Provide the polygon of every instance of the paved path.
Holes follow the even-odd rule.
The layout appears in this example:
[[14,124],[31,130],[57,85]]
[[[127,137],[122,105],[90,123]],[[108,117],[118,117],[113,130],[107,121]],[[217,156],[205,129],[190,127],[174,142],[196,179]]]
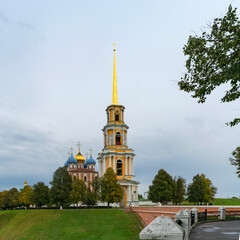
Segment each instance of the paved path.
[[222,222],[211,222],[207,223],[199,224],[192,230],[190,236],[190,240],[236,240],[240,240],[240,221],[226,221]]

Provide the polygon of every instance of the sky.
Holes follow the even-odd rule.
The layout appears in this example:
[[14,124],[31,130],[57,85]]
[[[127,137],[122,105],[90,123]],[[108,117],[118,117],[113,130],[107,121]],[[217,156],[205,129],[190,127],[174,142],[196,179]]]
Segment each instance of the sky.
[[113,0],[93,1],[34,0],[8,1],[0,0],[0,156],[0,191],[14,187],[21,188],[26,177],[29,186],[41,181],[49,185],[54,171],[66,162],[68,149],[72,146],[77,154],[77,141],[82,142],[81,151],[84,155],[92,147],[94,159],[103,148],[103,136],[102,129],[106,122],[106,108],[112,102],[113,54],[113,43],[116,43],[116,62],[118,86],[118,100],[125,108],[125,122],[129,126],[128,137],[128,145],[135,150],[134,168],[135,179],[140,182],[139,192],[143,194],[148,188],[159,169],[164,168],[170,175],[184,177],[188,185],[196,174],[204,173],[218,189],[217,197],[240,197],[239,179],[235,173],[236,169],[229,162],[230,153],[239,145],[240,127],[228,127],[225,123],[240,115],[239,101],[231,103],[221,103],[220,99],[228,88],[227,85],[219,87],[207,99],[206,103],[200,104],[188,94],[179,90],[177,83],[186,70],[184,66],[186,58],[182,50],[190,35],[201,34],[201,30],[216,17],[224,16],[230,4],[240,10],[240,2],[236,0],[206,0],[198,1],[186,0],[178,1],[144,0],[120,1]]

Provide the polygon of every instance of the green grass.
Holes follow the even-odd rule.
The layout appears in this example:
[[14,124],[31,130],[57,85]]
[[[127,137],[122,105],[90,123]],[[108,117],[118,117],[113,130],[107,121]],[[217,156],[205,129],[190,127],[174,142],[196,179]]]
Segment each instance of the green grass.
[[30,240],[28,239],[40,240],[45,239],[49,240],[53,239],[60,240],[72,240],[77,239],[88,240],[92,240],[96,239],[101,240],[133,240],[138,239],[138,235],[141,230],[136,222],[136,220],[131,213],[125,212],[123,210],[113,209],[90,209],[86,210],[80,209],[82,210],[34,210],[6,211],[0,212],[0,240]]
[[233,206],[240,206],[240,199],[234,198],[215,198],[213,204],[216,205],[224,205],[228,206],[226,205]]

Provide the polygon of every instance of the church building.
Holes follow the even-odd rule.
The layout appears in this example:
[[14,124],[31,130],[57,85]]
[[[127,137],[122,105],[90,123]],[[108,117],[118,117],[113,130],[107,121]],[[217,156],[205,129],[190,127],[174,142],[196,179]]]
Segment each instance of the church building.
[[104,174],[107,168],[111,167],[117,175],[118,182],[122,187],[124,191],[123,202],[122,200],[121,206],[138,205],[138,186],[139,182],[135,181],[134,170],[134,151],[128,147],[127,135],[129,127],[125,124],[124,119],[124,113],[125,107],[119,103],[118,104],[117,87],[116,67],[115,58],[115,45],[113,51],[114,56],[113,71],[113,99],[112,103],[108,106],[106,110],[107,116],[107,123],[102,129],[104,137],[104,147],[101,153],[98,154],[99,171],[99,175],[101,178]]
[[[93,158],[92,155],[92,151],[90,148],[90,158],[85,158],[81,153],[80,150],[80,143],[77,144],[78,148],[78,153],[74,158],[73,153],[73,148],[70,149],[70,156],[64,165],[67,169],[72,178],[76,177],[78,179],[84,180],[83,181],[87,184],[85,185],[91,189],[92,189],[92,185],[91,184],[94,180],[94,178],[98,176],[98,172],[95,169],[96,162]],[[86,156],[87,157],[87,153]]]

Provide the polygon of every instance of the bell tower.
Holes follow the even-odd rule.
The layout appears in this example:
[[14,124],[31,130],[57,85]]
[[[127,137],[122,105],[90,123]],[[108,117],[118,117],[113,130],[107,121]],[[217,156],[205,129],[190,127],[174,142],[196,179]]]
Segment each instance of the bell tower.
[[115,173],[116,173],[118,182],[119,182],[124,190],[123,200],[121,206],[138,205],[138,186],[139,182],[135,181],[134,170],[134,151],[128,147],[127,134],[129,127],[125,124],[124,119],[124,113],[125,107],[118,103],[117,86],[116,68],[115,53],[115,45],[114,43],[113,54],[113,96],[112,103],[108,106],[106,110],[107,116],[107,123],[102,129],[104,137],[104,147],[102,151],[98,156],[99,168],[99,175],[101,178],[104,174],[107,168],[112,167]]

